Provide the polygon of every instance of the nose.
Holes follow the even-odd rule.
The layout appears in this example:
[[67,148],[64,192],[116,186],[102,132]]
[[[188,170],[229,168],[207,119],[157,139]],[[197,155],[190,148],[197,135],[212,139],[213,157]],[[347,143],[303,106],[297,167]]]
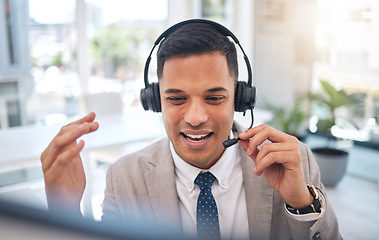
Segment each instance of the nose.
[[204,106],[204,103],[199,102],[201,101],[191,101],[193,102],[189,103],[184,116],[184,121],[195,127],[199,126],[200,125],[208,120],[208,115],[206,110],[206,106]]

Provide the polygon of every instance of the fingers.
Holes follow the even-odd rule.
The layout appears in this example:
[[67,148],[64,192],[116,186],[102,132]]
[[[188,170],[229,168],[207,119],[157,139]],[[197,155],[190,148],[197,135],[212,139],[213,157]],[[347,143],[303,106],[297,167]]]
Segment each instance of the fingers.
[[254,173],[258,175],[258,176],[262,174],[265,169],[276,163],[284,166],[287,170],[296,169],[301,159],[298,147],[294,144],[284,144],[272,143],[263,145],[261,149],[258,153],[255,159],[255,167],[253,170]]
[[[47,167],[43,166],[43,168],[44,174],[48,169],[51,173],[55,173],[59,171],[68,165],[75,157],[79,155],[80,151],[83,149],[84,145],[85,145],[83,140],[78,141],[80,142],[74,144],[67,150],[61,153],[54,161],[49,164],[52,166]],[[48,175],[46,174],[45,173],[45,177],[50,177],[50,180],[52,180],[51,178],[57,177],[57,174]]]
[[266,125],[262,125],[250,129],[239,135],[240,139],[239,143],[246,152],[246,154],[252,158],[255,162],[255,167],[253,172],[258,175],[262,174],[263,170],[275,163],[281,164],[288,169],[292,168],[294,164],[298,164],[301,160],[298,141],[295,137],[284,133]]
[[70,126],[77,125],[87,122],[89,123],[94,121],[94,120],[96,116],[94,112],[92,112],[82,118],[67,125],[65,126]]
[[278,130],[267,125],[262,124],[256,127],[249,129],[246,131],[240,134],[239,137],[244,140],[247,140],[253,137],[254,137],[254,143],[258,143],[259,146],[262,143],[267,139],[271,141],[272,142],[282,142],[292,140],[293,142],[296,138],[290,135],[284,133]]
[[[56,137],[54,138],[52,142],[54,141],[54,139],[63,134],[69,131],[71,131],[73,130],[69,128],[75,126],[77,126],[86,123],[86,122],[91,123],[93,122],[96,116],[94,112],[92,112],[90,113],[84,117],[76,121],[70,123],[62,127],[60,131]],[[97,130],[99,126],[98,123],[93,123],[91,127],[90,125],[90,132],[95,131]],[[48,153],[51,143],[50,143],[46,150],[41,154],[41,160],[44,159],[45,159],[47,153]]]
[[265,141],[269,140],[270,142],[277,143],[282,143],[289,142],[298,143],[298,140],[294,137],[266,125],[261,125],[256,127],[249,129],[239,135],[242,144],[241,145],[245,150],[249,156],[250,156],[259,151],[258,146],[262,145]]
[[41,157],[42,164],[44,169],[49,169],[53,162],[57,159],[59,155],[66,151],[71,151],[71,148],[75,148],[76,142],[77,139],[85,134],[95,131],[98,127],[98,123],[90,122],[92,123],[85,122],[81,124],[75,126],[63,127],[62,129],[49,145],[48,147]]
[[[45,171],[50,168],[53,163],[60,155],[66,151],[71,152],[71,151],[75,152],[77,143],[76,144],[77,139],[84,135],[97,130],[99,126],[98,122],[93,122],[95,117],[95,113],[90,113],[90,114],[81,119],[78,120],[63,127],[57,135],[51,142],[44,152],[41,155],[41,160],[44,172]],[[65,154],[62,156],[66,156]]]

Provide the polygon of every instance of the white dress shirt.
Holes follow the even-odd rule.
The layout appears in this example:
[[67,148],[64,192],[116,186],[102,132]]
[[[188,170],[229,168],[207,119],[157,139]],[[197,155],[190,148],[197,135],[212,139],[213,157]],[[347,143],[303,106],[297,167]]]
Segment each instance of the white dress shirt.
[[[222,239],[248,239],[249,235],[248,220],[245,193],[243,182],[240,151],[237,145],[227,148],[222,156],[208,171],[215,175],[216,179],[212,186],[212,193],[215,199],[218,209],[220,233]],[[186,162],[179,157],[174,150],[172,144],[170,144],[172,154],[175,166],[176,178],[175,177],[177,191],[179,199],[181,219],[184,233],[192,235],[196,235],[196,225],[197,199],[201,189],[194,183],[197,176],[202,170],[191,165]]]
[[[208,171],[212,173],[217,179],[212,186],[212,193],[216,202],[218,210],[221,239],[249,239],[249,232],[247,210],[242,170],[240,149],[237,144],[226,149],[221,157]],[[170,142],[170,149],[173,157],[175,168],[175,179],[177,191],[179,199],[179,205],[182,223],[183,232],[190,235],[196,235],[196,215],[197,199],[201,189],[194,183],[197,176],[203,170],[189,164],[179,157]],[[289,212],[286,208],[284,202],[283,207],[291,218],[301,221],[313,221],[320,217],[325,211],[325,204],[321,208],[321,213],[314,213],[297,215]],[[321,199],[325,203],[324,196],[321,195]]]

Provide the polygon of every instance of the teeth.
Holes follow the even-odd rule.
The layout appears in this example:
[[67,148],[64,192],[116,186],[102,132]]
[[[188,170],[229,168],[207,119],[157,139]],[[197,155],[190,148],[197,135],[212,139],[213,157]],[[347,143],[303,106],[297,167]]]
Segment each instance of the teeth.
[[206,139],[209,135],[209,134],[194,135],[190,134],[183,134],[186,138],[188,140],[192,142],[200,142]]
[[187,134],[186,136],[193,139],[199,139],[203,138],[207,136],[206,134],[202,135],[195,135]]

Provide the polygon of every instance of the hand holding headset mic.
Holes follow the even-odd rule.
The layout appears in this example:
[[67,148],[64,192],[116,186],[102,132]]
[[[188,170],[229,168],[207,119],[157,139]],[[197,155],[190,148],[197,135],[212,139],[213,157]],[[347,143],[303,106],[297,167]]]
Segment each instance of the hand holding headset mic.
[[[253,114],[253,109],[255,104],[256,92],[256,88],[252,84],[252,69],[248,58],[239,42],[239,41],[233,33],[222,25],[212,21],[203,19],[191,19],[180,22],[172,26],[160,35],[154,43],[154,45],[145,63],[144,76],[144,80],[145,88],[141,89],[140,96],[141,102],[145,110],[151,110],[155,112],[161,112],[161,104],[159,88],[159,83],[149,83],[148,76],[150,62],[152,54],[156,46],[160,44],[161,41],[179,28],[184,25],[196,23],[200,23],[208,25],[222,34],[227,37],[231,37],[235,43],[241,49],[247,69],[248,77],[248,82],[238,81],[236,86],[234,99],[235,111],[238,112],[242,112],[245,114],[246,110],[251,110],[251,124],[249,128],[253,126],[254,119]],[[223,146],[227,148],[237,143],[241,139],[237,138],[229,139],[223,142]]]

